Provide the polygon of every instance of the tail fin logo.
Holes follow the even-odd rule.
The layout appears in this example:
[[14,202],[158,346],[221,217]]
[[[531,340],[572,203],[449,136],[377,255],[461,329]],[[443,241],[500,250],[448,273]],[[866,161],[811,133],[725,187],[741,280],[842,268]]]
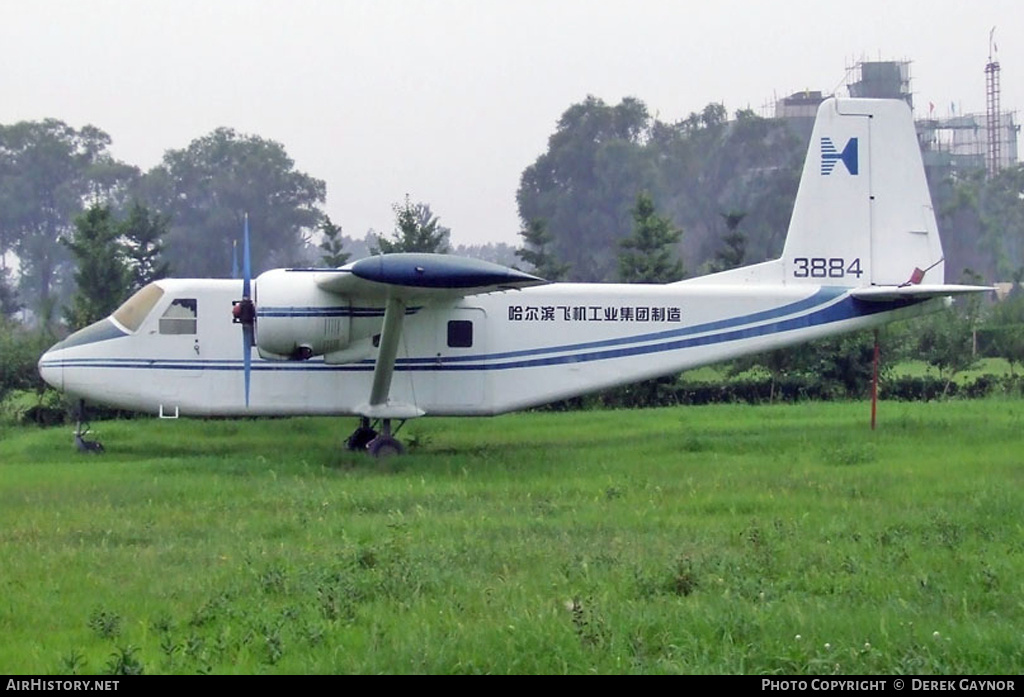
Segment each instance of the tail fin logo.
[[839,161],[843,163],[850,175],[858,175],[859,168],[858,153],[858,139],[854,137],[849,139],[841,152],[837,149],[830,137],[821,137],[821,175],[826,176],[830,175]]

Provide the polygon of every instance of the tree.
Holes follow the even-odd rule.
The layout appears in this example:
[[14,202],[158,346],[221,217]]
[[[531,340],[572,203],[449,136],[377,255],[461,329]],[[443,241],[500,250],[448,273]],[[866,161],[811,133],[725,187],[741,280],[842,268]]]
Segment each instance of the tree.
[[372,250],[373,254],[405,252],[446,253],[449,248],[450,229],[440,225],[438,217],[432,213],[429,205],[422,203],[412,204],[407,194],[403,205],[392,204],[396,217],[396,225],[390,239],[378,235]]
[[[619,270],[620,280],[629,283],[665,283],[680,280],[683,275],[683,263],[677,258],[673,261],[674,253],[668,248],[677,245],[682,235],[682,230],[674,226],[670,219],[657,216],[652,198],[647,192],[641,192],[637,197],[633,210],[634,230],[632,235],[620,243]],[[613,403],[621,403],[633,406],[655,406],[663,404],[666,396],[674,393],[675,376],[665,376],[613,390],[609,396]]]
[[993,306],[985,323],[984,330],[989,339],[990,351],[995,355],[1006,359],[1010,365],[1011,375],[1015,375],[1015,366],[1024,362],[1024,291],[1020,285],[1024,277],[1024,267],[1015,272],[1012,288],[1008,296]]
[[10,277],[10,269],[0,267],[0,317],[9,317],[21,309],[21,305],[18,300],[16,291]]
[[63,242],[71,252],[76,262],[77,269],[74,275],[77,287],[70,306],[66,312],[66,319],[73,330],[84,327],[109,315],[126,299],[130,272],[127,265],[123,246],[119,243],[120,227],[114,218],[109,206],[93,204],[88,210],[75,219],[75,233]]
[[739,358],[730,363],[729,373],[733,376],[759,369],[767,372],[770,378],[769,401],[785,396],[781,389],[788,385],[791,391],[795,387],[799,394],[807,389],[824,399],[863,397],[869,391],[873,372],[874,332],[862,331],[829,337],[794,346]]
[[111,140],[107,134],[91,125],[77,130],[55,118],[37,122],[22,122],[7,126],[0,125],[0,254],[13,250],[20,259],[22,297],[42,316],[47,316],[54,303],[51,298],[55,290],[60,291],[63,270],[70,260],[60,240],[71,232],[74,219],[88,201],[119,202],[128,185],[138,176],[137,169],[114,160],[107,150]]
[[514,267],[517,262],[517,248],[503,242],[498,243],[474,244],[467,245],[463,244],[458,245],[451,253],[460,256],[482,260],[508,267]]
[[532,266],[535,274],[549,281],[559,281],[564,279],[570,267],[566,264],[560,263],[555,257],[550,248],[553,238],[543,220],[536,219],[531,221],[519,232],[519,236],[523,238],[523,246],[515,251],[515,255]]
[[581,103],[572,105],[561,115],[555,133],[549,137],[547,151],[523,172],[517,196],[520,218],[525,221],[545,220],[553,234],[551,249],[553,256],[571,266],[573,280],[590,281],[611,280],[615,276],[617,243],[629,233],[630,209],[638,193],[653,184],[655,171],[645,149],[651,122],[646,106],[637,99],[627,98],[613,107],[595,97],[589,96]]
[[746,235],[737,229],[740,223],[747,214],[741,212],[734,211],[721,214],[726,226],[726,234],[722,237],[723,247],[716,251],[715,256],[709,267],[709,271],[713,273],[740,267],[743,263],[746,251]]
[[992,240],[991,247],[995,249],[998,278],[1006,280],[1018,272],[1024,256],[1024,164],[1018,163],[1014,166],[1005,168],[987,181],[987,194],[983,218],[986,237]]
[[[955,299],[952,307],[925,317],[918,331],[917,355],[938,369],[941,377],[947,381],[942,394],[947,393],[956,374],[975,365],[978,360],[974,350],[975,333],[978,323],[981,299],[977,293],[970,296],[962,296]],[[980,285],[980,277],[969,270],[964,274],[962,282],[967,284]]]
[[714,258],[720,247],[720,213],[724,211],[745,211],[745,257],[757,261],[776,257],[781,250],[796,194],[807,142],[794,134],[784,119],[764,119],[748,110],[737,111],[733,121],[727,121],[727,113],[721,104],[710,104],[701,112],[673,124],[655,124],[649,145],[651,159],[657,163],[657,179],[651,190],[663,211],[685,228],[684,253],[696,268]]
[[170,229],[165,241],[167,258],[173,268],[194,277],[222,277],[228,275],[232,265],[232,244],[241,237],[245,213],[249,214],[253,271],[291,263],[299,259],[308,236],[324,216],[319,207],[325,200],[326,185],[323,181],[296,170],[283,145],[257,136],[242,135],[229,128],[219,128],[191,142],[187,148],[167,151],[161,164],[146,174],[137,194],[171,218]]
[[683,262],[675,257],[672,247],[678,244],[682,236],[682,230],[676,227],[669,218],[657,216],[652,198],[648,193],[642,192],[637,197],[636,204],[633,210],[634,230],[632,235],[621,243],[622,251],[619,257],[620,280],[629,283],[666,283],[680,280],[683,276]]
[[942,236],[947,277],[956,277],[972,269],[983,277],[994,280],[1007,280],[1018,269],[1024,256],[1024,165],[1019,164],[1002,170],[993,177],[987,177],[984,170],[957,172],[957,176],[931,183],[932,196],[936,203]]
[[36,366],[41,350],[39,343],[23,326],[8,317],[0,316],[0,405],[11,391],[28,389],[38,382],[38,370]]
[[170,264],[163,258],[164,249],[163,239],[168,232],[169,218],[152,210],[138,201],[134,201],[129,209],[128,216],[120,225],[119,232],[122,241],[126,264],[129,276],[129,292],[133,293],[155,280],[167,277],[170,272]]
[[339,267],[344,265],[352,254],[343,251],[342,228],[331,221],[330,216],[325,216],[319,227],[324,239],[320,242],[319,247],[323,252],[321,256],[322,262],[328,267]]
[[[812,362],[806,365],[804,374],[808,382],[820,385],[823,393],[833,397],[861,398],[869,394],[874,367],[874,333],[870,331],[861,331],[817,340],[809,345]],[[882,366],[883,371],[887,369],[887,364]]]
[[687,231],[681,254],[697,269],[713,258],[721,246],[719,215],[722,210],[746,211],[743,248],[745,258],[757,261],[777,257],[782,248],[804,160],[806,140],[796,135],[784,119],[763,119],[749,110],[740,110],[731,122],[723,104],[711,104],[679,122],[667,123],[651,118],[642,102],[628,98],[615,107],[591,97],[565,111],[548,143],[547,151],[523,172],[517,194],[520,217],[525,221],[540,219],[547,221],[553,236],[552,248],[557,258],[571,264],[573,280],[610,280],[617,276],[617,244],[630,233],[632,207],[639,191],[648,191],[659,204],[659,209]]

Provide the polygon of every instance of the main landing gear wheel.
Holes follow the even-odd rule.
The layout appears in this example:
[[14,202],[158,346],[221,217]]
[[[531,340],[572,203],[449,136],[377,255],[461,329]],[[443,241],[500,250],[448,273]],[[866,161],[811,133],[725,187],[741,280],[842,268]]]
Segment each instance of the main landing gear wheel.
[[381,434],[372,440],[366,447],[368,453],[375,458],[382,458],[400,455],[404,454],[405,450],[400,441],[388,435]]
[[370,418],[362,417],[360,425],[346,441],[347,449],[354,451],[364,451],[376,458],[384,458],[404,454],[405,448],[394,436],[404,424],[404,420],[393,433],[391,426],[391,419],[386,418],[381,421],[379,434],[371,425]]
[[360,425],[349,437],[346,441],[346,448],[351,451],[364,451],[373,440],[378,437],[377,431],[372,428],[368,418],[362,418]]

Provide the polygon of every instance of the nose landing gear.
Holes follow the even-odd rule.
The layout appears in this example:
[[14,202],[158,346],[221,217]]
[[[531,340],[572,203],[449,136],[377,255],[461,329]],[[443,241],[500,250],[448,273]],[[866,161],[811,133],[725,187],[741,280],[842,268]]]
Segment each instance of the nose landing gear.
[[86,439],[86,436],[90,431],[89,423],[86,419],[86,410],[84,400],[80,400],[77,411],[77,422],[74,434],[75,444],[79,452],[88,453],[100,453],[104,452],[104,447],[99,441]]

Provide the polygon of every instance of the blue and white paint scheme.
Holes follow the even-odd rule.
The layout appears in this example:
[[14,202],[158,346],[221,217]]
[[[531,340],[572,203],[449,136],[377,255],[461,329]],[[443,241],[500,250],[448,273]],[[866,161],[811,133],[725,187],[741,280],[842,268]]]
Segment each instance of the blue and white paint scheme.
[[[781,259],[667,285],[547,283],[529,274],[484,262],[441,255],[401,254],[366,258],[337,269],[276,269],[252,279],[236,280],[166,279],[142,289],[109,318],[73,334],[43,355],[38,365],[45,381],[87,401],[164,414],[219,415],[335,414],[363,416],[365,432],[354,441],[377,453],[400,447],[390,436],[390,420],[429,415],[493,415],[836,334],[871,327],[941,307],[949,296],[988,289],[945,284],[942,249],[909,107],[899,100],[829,99],[819,109]],[[385,424],[381,435],[368,427],[377,418]]]

